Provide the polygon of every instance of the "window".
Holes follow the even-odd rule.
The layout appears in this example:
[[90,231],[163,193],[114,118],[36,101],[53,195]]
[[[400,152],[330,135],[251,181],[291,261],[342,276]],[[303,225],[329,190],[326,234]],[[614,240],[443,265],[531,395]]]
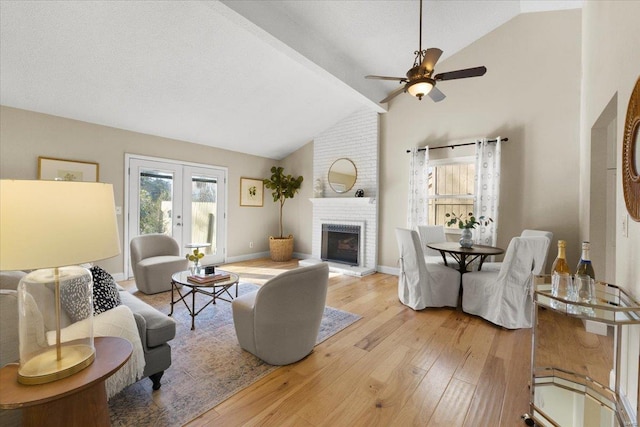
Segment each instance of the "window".
[[[472,212],[474,204],[475,157],[470,156],[431,161],[429,165],[429,225],[443,225],[447,228],[445,214],[453,212],[460,214]],[[448,230],[458,229],[456,225]]]

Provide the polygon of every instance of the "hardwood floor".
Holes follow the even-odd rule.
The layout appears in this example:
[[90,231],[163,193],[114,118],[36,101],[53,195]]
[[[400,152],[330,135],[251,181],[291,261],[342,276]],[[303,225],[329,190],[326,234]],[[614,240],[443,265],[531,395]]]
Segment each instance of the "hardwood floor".
[[[280,368],[189,423],[189,427],[206,426],[262,425],[277,426],[408,426],[522,426],[520,416],[528,410],[531,333],[529,329],[509,331],[454,309],[428,309],[416,312],[399,303],[397,295],[397,276],[377,273],[361,278],[331,274],[327,305],[361,315],[362,319],[316,347],[313,353],[300,362]],[[262,283],[281,271],[297,267],[297,261],[277,263],[261,259],[228,265],[223,268],[240,273],[241,280]]]

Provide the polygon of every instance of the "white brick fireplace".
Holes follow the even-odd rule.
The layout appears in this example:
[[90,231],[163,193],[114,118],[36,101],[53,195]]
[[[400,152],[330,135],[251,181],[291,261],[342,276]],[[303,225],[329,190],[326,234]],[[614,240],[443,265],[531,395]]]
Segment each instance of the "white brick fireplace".
[[[300,262],[301,266],[321,262],[322,224],[361,225],[360,265],[352,266],[336,263],[329,263],[331,270],[347,274],[360,276],[375,273],[377,264],[378,218],[377,196],[378,192],[378,114],[368,110],[362,110],[353,114],[314,139],[314,180],[321,179],[324,197],[310,198],[313,206],[312,258]],[[355,164],[357,171],[357,179],[352,189],[343,194],[335,193],[329,186],[327,180],[328,171],[332,163],[339,158],[348,158]],[[363,189],[366,197],[354,197],[356,189]]]

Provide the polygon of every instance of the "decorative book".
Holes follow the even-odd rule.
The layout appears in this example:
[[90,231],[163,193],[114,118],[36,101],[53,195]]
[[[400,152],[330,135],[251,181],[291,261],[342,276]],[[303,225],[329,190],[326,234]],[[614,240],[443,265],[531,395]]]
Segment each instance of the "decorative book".
[[226,273],[215,273],[217,274],[205,275],[191,275],[187,277],[188,281],[199,284],[204,284],[217,282],[227,280],[230,278],[230,274]]

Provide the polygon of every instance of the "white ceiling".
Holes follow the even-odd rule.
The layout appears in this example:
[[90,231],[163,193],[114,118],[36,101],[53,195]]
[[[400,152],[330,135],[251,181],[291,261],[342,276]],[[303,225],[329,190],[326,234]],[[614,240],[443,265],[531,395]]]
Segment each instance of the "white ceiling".
[[[0,104],[9,106],[277,159],[285,157],[352,112],[365,107],[384,113],[386,106],[378,104],[398,83],[363,79],[366,74],[402,76],[413,63],[414,52],[418,47],[419,2],[415,0],[372,0],[154,1],[5,1],[0,1]],[[438,47],[445,51],[440,62],[520,13],[580,7],[582,1],[541,0],[424,1],[423,48]]]

